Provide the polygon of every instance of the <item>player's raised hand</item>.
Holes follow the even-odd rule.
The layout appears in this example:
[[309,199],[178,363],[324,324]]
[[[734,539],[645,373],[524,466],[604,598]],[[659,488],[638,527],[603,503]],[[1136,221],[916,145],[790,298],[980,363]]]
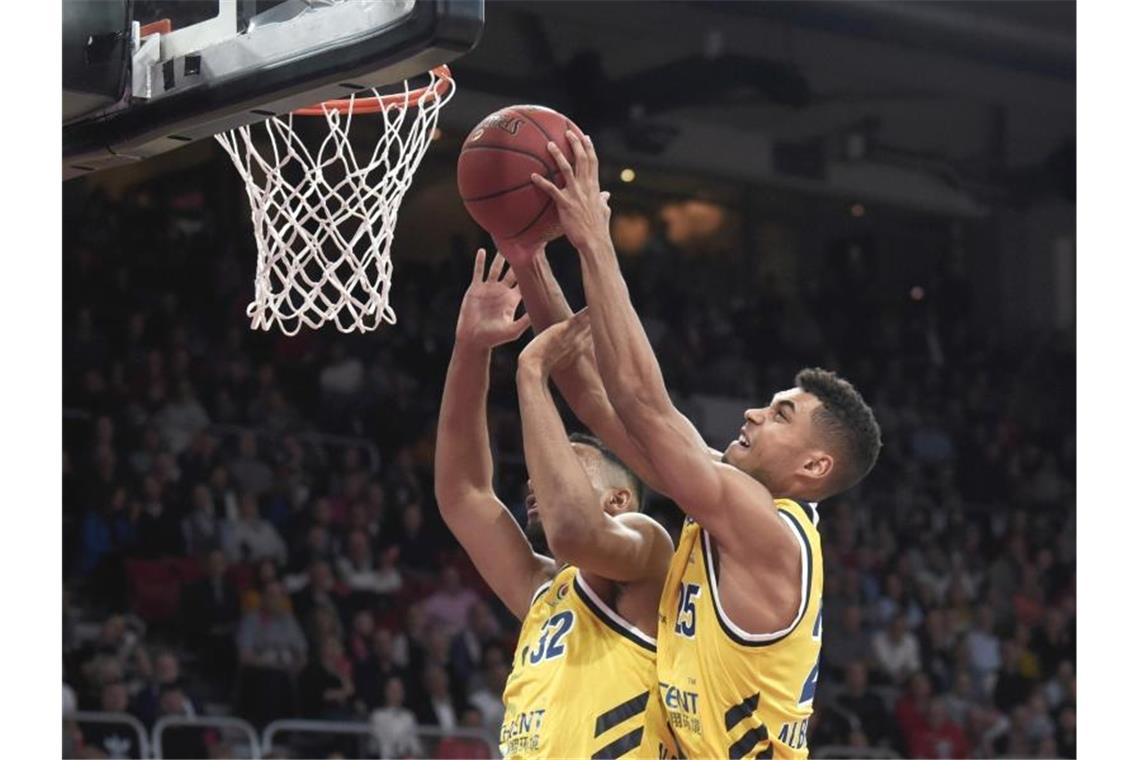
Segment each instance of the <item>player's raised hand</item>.
[[593,351],[593,345],[587,306],[570,318],[554,324],[534,337],[519,356],[519,371],[531,371],[539,373],[544,377],[563,366],[568,364],[584,353]]
[[456,330],[456,342],[478,348],[487,349],[515,340],[530,326],[529,315],[515,316],[522,297],[516,282],[514,272],[507,268],[506,258],[500,253],[495,256],[489,270],[485,272],[486,251],[480,247],[476,255],[472,279],[461,304]]
[[610,212],[608,205],[608,194],[600,191],[598,170],[599,162],[591,140],[588,136],[580,139],[573,131],[567,130],[567,137],[573,151],[573,165],[553,141],[547,147],[565,180],[565,187],[561,189],[545,178],[533,172],[531,181],[550,196],[555,202],[562,228],[570,242],[578,249],[608,241]]

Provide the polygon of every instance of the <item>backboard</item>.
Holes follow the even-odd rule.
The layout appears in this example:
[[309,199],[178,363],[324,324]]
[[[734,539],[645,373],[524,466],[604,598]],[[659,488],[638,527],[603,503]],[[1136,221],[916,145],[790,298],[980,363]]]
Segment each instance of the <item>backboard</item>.
[[143,159],[231,129],[368,88],[379,87],[412,78],[459,57],[476,45],[483,26],[483,0],[68,0],[64,4],[63,51],[63,179]]

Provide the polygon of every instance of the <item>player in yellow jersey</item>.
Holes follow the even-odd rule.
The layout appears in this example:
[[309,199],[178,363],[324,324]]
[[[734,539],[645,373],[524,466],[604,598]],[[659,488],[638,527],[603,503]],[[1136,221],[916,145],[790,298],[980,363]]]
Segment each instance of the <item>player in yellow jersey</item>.
[[[579,357],[545,350],[560,343],[540,334],[520,357],[518,375],[526,458],[533,491],[528,500],[527,536],[492,491],[492,463],[485,411],[491,349],[520,336],[532,320],[540,330],[565,303],[560,290],[542,285],[541,251],[520,255],[529,285],[519,288],[514,268],[503,276],[505,260],[497,255],[485,277],[485,254],[479,251],[471,284],[461,306],[441,407],[436,452],[435,489],[442,516],[496,594],[522,622],[517,651],[504,694],[505,716],[500,735],[502,753],[509,758],[660,757],[672,748],[657,692],[655,633],[658,601],[673,549],[668,533],[640,511],[642,486],[629,469],[595,441],[570,441],[551,398],[548,381],[552,371],[566,379],[571,393],[604,398],[597,372],[581,375]],[[529,316],[514,319],[522,290],[535,295]],[[532,541],[552,554],[535,551]],[[594,403],[613,420],[617,416]]]
[[548,147],[567,183],[563,190],[537,174],[531,180],[554,199],[565,234],[578,250],[590,316],[575,317],[560,335],[567,344],[582,343],[592,333],[592,347],[607,397],[623,428],[626,439],[598,434],[622,458],[632,449],[645,457],[634,469],[679,505],[688,516],[662,595],[658,631],[659,693],[683,755],[690,757],[807,757],[806,731],[816,684],[822,629],[821,603],[823,570],[815,504],[856,484],[873,466],[881,446],[879,428],[872,412],[851,384],[822,369],[799,372],[795,387],[777,393],[765,407],[745,410],[740,436],[723,453],[713,456],[693,425],[672,404],[651,346],[631,302],[608,231],[609,209],[598,188],[598,160],[591,141],[570,134],[574,164],[551,143]]

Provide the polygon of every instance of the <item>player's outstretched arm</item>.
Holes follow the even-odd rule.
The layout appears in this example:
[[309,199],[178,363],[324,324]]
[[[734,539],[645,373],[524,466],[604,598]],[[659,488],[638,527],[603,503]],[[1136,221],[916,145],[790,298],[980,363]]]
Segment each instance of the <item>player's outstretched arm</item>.
[[[658,490],[658,477],[632,440],[607,396],[591,346],[589,350],[580,351],[552,371],[551,376],[568,405],[581,422],[597,436],[651,488]],[[533,331],[537,335],[551,326],[570,318],[573,313],[545,255],[544,244],[524,246],[496,241],[502,253],[511,263]],[[602,193],[604,200],[610,193]]]
[[597,155],[588,136],[584,144],[572,133],[568,136],[575,153],[573,166],[552,142],[547,146],[567,182],[563,190],[535,173],[531,180],[553,198],[566,236],[579,252],[598,368],[608,397],[635,444],[659,477],[661,491],[710,531],[724,549],[732,555],[761,557],[793,580],[799,561],[797,541],[778,517],[770,494],[762,484],[731,466],[713,461],[697,429],[671,403],[657,359],[630,298],[609,233],[609,209],[599,192]]
[[518,525],[492,489],[493,468],[486,412],[491,351],[496,346],[518,338],[530,323],[526,317],[514,318],[520,299],[511,271],[500,281],[506,260],[497,256],[484,278],[485,251],[478,251],[472,279],[460,309],[453,351],[446,378],[439,417],[435,463],[435,494],[444,521],[467,552],[481,574],[510,611],[521,618],[526,614],[534,590],[553,573],[553,561],[535,554]]
[[520,356],[517,377],[525,458],[547,542],[557,558],[603,578],[623,583],[664,579],[674,547],[667,532],[650,517],[637,513],[626,513],[612,516],[599,509],[598,497],[581,461],[574,452],[553,399],[549,384],[551,372],[589,350],[589,323],[584,313],[553,326],[532,341]]

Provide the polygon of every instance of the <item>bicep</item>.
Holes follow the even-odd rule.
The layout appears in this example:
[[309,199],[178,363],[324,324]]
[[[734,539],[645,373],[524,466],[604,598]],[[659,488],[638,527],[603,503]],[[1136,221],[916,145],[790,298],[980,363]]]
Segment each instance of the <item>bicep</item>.
[[526,613],[535,589],[554,572],[553,560],[535,553],[518,524],[502,502],[492,494],[473,492],[463,497],[454,509],[444,512],[445,520],[481,575],[512,613],[521,619]]

